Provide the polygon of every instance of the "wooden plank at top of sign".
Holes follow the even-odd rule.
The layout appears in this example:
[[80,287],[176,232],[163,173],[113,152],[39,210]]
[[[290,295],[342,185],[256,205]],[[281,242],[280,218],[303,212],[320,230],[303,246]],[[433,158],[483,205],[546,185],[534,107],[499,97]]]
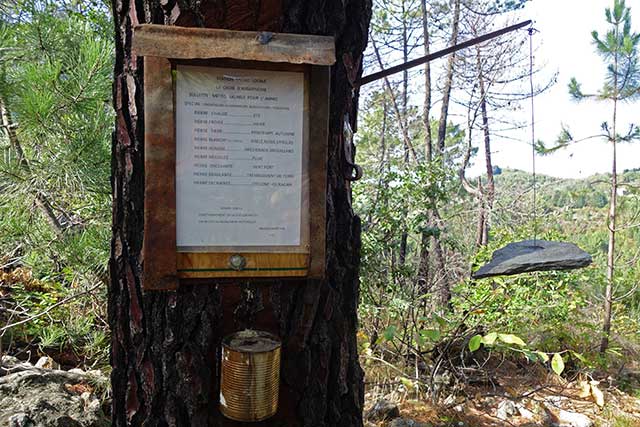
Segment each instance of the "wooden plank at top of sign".
[[232,59],[319,65],[329,66],[335,63],[335,46],[334,37],[324,36],[225,30],[171,26],[152,24],[143,24],[134,27],[133,48],[136,54],[143,56],[151,56],[180,59],[232,58]]

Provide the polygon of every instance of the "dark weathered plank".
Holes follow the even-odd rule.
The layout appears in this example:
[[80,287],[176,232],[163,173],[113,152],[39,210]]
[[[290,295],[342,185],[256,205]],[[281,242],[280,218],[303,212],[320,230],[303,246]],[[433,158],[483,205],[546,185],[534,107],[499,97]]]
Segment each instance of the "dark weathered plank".
[[335,64],[335,45],[333,37],[321,36],[210,29],[145,24],[134,27],[133,48],[137,55],[183,59],[230,58],[235,59],[293,63],[298,64],[331,65]]
[[326,192],[327,170],[327,157],[329,112],[330,72],[329,67],[313,66],[310,74],[309,97],[313,101],[310,107],[309,120],[309,137],[308,146],[310,162],[309,167],[309,191],[310,233],[311,237],[310,244],[310,260],[308,278],[324,279],[326,264]]
[[146,57],[144,61],[145,101],[145,131],[144,138],[145,148],[144,165],[145,169],[144,228],[143,257],[144,261],[143,278],[143,285],[146,290],[159,290],[176,289],[178,284],[176,272],[176,234],[175,161],[176,155],[171,64],[166,58]]

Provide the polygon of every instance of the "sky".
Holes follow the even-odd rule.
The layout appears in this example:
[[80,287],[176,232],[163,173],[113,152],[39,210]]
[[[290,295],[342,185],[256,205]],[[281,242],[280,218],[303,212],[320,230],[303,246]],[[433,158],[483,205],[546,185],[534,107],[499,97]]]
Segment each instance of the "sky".
[[[534,41],[538,46],[535,57],[536,64],[545,66],[546,75],[558,71],[558,82],[551,89],[535,98],[535,128],[536,138],[551,146],[558,136],[563,122],[569,129],[576,140],[599,133],[601,122],[611,120],[611,104],[588,101],[577,103],[569,98],[567,86],[571,77],[576,77],[581,84],[584,92],[593,92],[601,87],[605,68],[592,43],[591,30],[597,30],[601,35],[607,30],[604,13],[606,7],[611,7],[613,0],[530,0],[521,15],[523,19],[532,19],[537,30]],[[583,178],[591,175],[611,171],[611,145],[597,138],[581,143],[552,155],[536,157],[536,173],[566,178]],[[516,140],[492,141],[493,163],[501,167],[532,171],[530,136],[528,132],[516,136]],[[618,171],[640,167],[640,141],[630,144],[620,144],[618,150]],[[619,129],[626,129],[631,122],[640,123],[640,102],[625,104],[619,109]],[[627,6],[631,7],[632,27],[635,31],[640,31],[640,1],[627,0]],[[484,168],[484,153],[480,151],[470,171],[470,175],[481,173]],[[530,107],[524,104],[524,113],[530,114]]]

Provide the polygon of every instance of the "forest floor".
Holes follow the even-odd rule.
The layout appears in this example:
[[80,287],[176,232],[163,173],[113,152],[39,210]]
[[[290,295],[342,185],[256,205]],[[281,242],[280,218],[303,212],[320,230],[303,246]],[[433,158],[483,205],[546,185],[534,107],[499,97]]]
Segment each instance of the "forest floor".
[[505,361],[491,373],[492,382],[472,383],[456,386],[455,397],[449,396],[436,405],[430,403],[430,398],[423,396],[416,397],[416,392],[401,389],[383,394],[378,390],[369,388],[366,397],[368,411],[375,402],[385,399],[396,404],[400,415],[391,419],[381,420],[369,419],[367,425],[371,427],[492,427],[507,426],[530,427],[558,426],[577,427],[640,427],[640,364],[624,368],[615,373],[617,378],[605,373],[596,378],[579,375],[569,381],[547,371],[542,367],[526,367]]

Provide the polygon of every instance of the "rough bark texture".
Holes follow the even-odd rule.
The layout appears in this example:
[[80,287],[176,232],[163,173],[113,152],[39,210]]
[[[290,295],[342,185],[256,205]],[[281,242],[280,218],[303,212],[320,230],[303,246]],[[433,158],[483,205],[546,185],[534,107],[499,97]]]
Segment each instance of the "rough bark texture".
[[487,108],[487,97],[483,72],[481,66],[480,53],[478,48],[478,81],[480,92],[480,106],[482,121],[482,128],[484,140],[485,161],[487,182],[485,186],[481,189],[482,194],[480,220],[481,228],[478,234],[477,246],[484,246],[488,244],[488,240],[490,223],[490,218],[494,203],[495,193],[495,186],[491,153],[491,144],[488,113]]
[[[257,425],[273,426],[362,426],[363,374],[358,362],[356,340],[360,222],[351,209],[349,184],[343,177],[346,164],[343,131],[345,117],[355,129],[357,93],[353,91],[353,83],[360,75],[371,9],[371,0],[267,0],[227,1],[221,0],[113,0],[116,44],[114,102],[117,115],[112,154],[113,226],[109,315],[112,332],[113,425],[184,426],[232,426],[241,424],[224,419],[218,411],[219,387],[217,349],[223,336],[248,326],[278,334],[283,341],[280,407],[276,417]],[[205,281],[195,284],[182,284],[177,292],[143,292],[140,285],[142,267],[141,250],[143,235],[143,102],[142,59],[131,54],[132,25],[144,23],[250,30],[265,30],[335,36],[338,61],[332,69],[328,171],[327,224],[327,279],[323,281],[290,280],[250,281]]]

